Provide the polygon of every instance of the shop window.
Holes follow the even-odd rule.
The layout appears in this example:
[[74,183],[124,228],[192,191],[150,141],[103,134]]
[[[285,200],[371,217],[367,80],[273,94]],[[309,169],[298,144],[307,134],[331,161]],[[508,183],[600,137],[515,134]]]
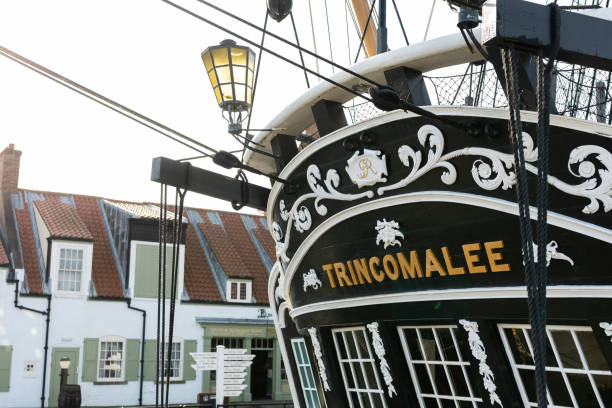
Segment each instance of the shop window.
[[372,407],[387,407],[384,396],[384,392],[381,386],[379,377],[372,354],[370,345],[364,327],[349,328],[332,330],[334,342],[349,403],[351,408]]
[[[612,374],[590,327],[584,326],[546,326],[547,336],[546,367],[548,390],[548,403],[560,407],[607,407],[612,399]],[[525,406],[537,407],[535,384],[535,370],[529,325],[507,324],[498,325],[509,361]]]
[[403,349],[410,371],[414,388],[421,406],[425,407],[436,406],[443,406],[474,407],[481,406],[482,399],[477,396],[473,385],[476,380],[472,378],[469,360],[464,358],[458,346],[456,326],[403,326],[398,328]]
[[320,408],[321,406],[313,374],[304,339],[302,338],[293,338],[291,341],[293,351],[297,367],[304,398],[306,402],[306,408]]
[[251,341],[251,349],[254,350],[273,350],[274,343],[274,339],[272,338],[253,338]]
[[[227,348],[244,348],[244,338],[224,337],[212,337],[211,340],[211,347],[210,351],[216,351],[217,345],[221,345]],[[216,371],[212,370],[214,371],[210,371],[210,380],[215,382],[216,378]]]

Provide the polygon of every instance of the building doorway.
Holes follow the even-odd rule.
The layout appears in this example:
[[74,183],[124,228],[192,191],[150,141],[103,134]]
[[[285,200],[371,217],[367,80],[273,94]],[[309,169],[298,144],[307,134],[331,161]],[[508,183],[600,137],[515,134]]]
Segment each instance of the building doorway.
[[57,407],[59,394],[61,369],[59,363],[61,358],[66,357],[70,359],[70,364],[68,371],[67,384],[78,384],[79,349],[80,348],[59,348],[57,347],[52,349],[52,356],[50,376],[50,385],[48,405],[50,407]]
[[274,339],[270,338],[253,338],[251,342],[251,353],[255,355],[251,369],[251,379],[250,388],[253,400],[272,399],[273,377],[273,355]]

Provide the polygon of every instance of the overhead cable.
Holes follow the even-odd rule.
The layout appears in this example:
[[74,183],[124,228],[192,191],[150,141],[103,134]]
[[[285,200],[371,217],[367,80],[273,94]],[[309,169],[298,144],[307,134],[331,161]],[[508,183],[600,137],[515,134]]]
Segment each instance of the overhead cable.
[[[282,37],[268,31],[238,16],[212,4],[205,0],[196,0],[199,2],[206,5],[215,10],[220,12],[245,24],[254,29],[264,32],[268,35],[309,55],[317,59],[319,59],[349,74],[376,86],[381,86],[378,83],[347,68],[311,51],[289,41]],[[165,0],[161,0],[169,4],[175,4]],[[230,32],[226,30],[226,32]]]
[[48,78],[61,85],[90,99],[148,128],[201,154],[206,154],[203,151],[185,142],[186,141],[216,154],[216,150],[175,130],[129,108],[86,87],[43,66],[0,45],[0,55],[4,56],[37,73]]
[[[161,0],[161,1],[178,9],[194,17],[239,39],[286,62],[290,64],[322,79],[350,93],[362,98],[368,102],[372,102],[372,99],[340,83],[326,77],[308,68],[304,67],[297,63],[285,57],[280,54],[258,44],[251,40],[208,19],[169,0]],[[274,35],[268,32],[267,35]]]

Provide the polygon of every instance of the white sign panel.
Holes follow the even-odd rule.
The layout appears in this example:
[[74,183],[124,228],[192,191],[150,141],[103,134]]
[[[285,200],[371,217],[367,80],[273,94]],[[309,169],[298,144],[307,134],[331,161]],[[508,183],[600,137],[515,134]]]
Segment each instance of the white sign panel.
[[246,384],[242,384],[238,385],[228,384],[229,385],[224,385],[224,390],[229,391],[239,391],[243,390],[247,388],[247,386]]
[[226,355],[224,356],[224,360],[229,361],[229,360],[236,361],[242,360],[243,361],[250,361],[254,359],[255,355],[251,354],[249,355]]
[[229,379],[243,378],[247,375],[246,371],[238,372],[227,372],[227,369],[226,372],[224,374],[224,378]]
[[230,384],[236,385],[245,383],[244,382],[244,378],[229,378],[226,376],[225,375],[224,382],[225,385]]
[[224,391],[224,394],[222,395],[229,397],[236,396],[240,396],[242,392],[242,390],[238,391]]
[[235,361],[229,360],[231,361],[224,361],[224,366],[227,367],[249,367],[252,363],[252,361]]

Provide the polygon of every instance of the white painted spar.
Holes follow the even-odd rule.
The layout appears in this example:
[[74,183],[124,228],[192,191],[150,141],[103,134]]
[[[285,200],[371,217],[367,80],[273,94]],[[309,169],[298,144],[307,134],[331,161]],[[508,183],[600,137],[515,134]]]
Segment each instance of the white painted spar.
[[[352,217],[374,210],[405,204],[424,202],[446,202],[486,208],[518,216],[518,204],[510,201],[473,194],[444,191],[424,191],[380,198],[341,211],[328,218],[315,228],[302,242],[291,259],[285,272],[283,292],[290,308],[292,308],[289,290],[292,281],[303,258],[323,234],[336,225]],[[607,242],[612,244],[612,230],[556,213],[549,210],[548,215],[548,224],[552,225]],[[537,220],[537,207],[530,206],[530,215],[533,220]]]

